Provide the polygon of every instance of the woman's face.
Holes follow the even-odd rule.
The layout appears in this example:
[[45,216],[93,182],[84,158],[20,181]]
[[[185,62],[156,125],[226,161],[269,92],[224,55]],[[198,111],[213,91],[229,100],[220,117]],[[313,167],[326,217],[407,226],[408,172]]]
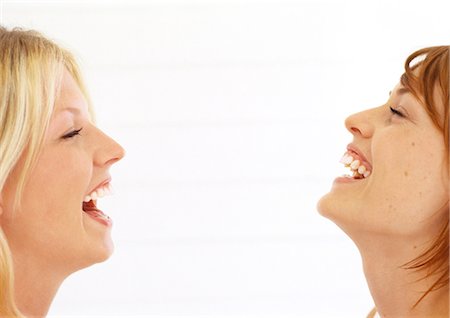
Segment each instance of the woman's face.
[[[56,102],[56,108],[50,122],[42,150],[24,188],[20,209],[13,211],[14,193],[22,161],[17,164],[6,184],[1,197],[1,209],[0,222],[15,257],[21,257],[19,261],[26,262],[32,259],[57,266],[64,270],[72,271],[105,260],[111,254],[113,247],[110,235],[112,223],[99,212],[86,213],[83,209],[83,199],[99,186],[105,186],[110,180],[109,168],[124,156],[124,151],[120,145],[106,135],[89,121],[88,107],[85,99],[78,86],[70,74],[66,71],[63,78],[60,95]],[[75,133],[80,129],[79,134]]]
[[[443,134],[437,129],[421,104],[400,83],[394,89],[385,105],[367,110],[350,116],[344,123],[353,136],[353,144],[368,161],[366,165],[371,171],[367,178],[357,179],[338,178],[334,181],[331,191],[319,200],[318,209],[321,214],[331,219],[348,233],[355,233],[359,231],[366,233],[391,234],[409,237],[424,231],[437,231],[441,228],[440,223],[444,213],[448,213],[448,181],[447,166],[445,162],[446,150]],[[390,107],[402,113],[404,118],[391,112]],[[443,115],[443,104],[440,111]]]

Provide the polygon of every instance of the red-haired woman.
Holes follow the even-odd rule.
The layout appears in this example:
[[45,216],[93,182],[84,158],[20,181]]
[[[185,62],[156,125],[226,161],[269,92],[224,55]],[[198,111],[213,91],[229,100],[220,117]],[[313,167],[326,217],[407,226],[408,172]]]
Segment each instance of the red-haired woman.
[[341,162],[351,169],[351,175],[340,177],[334,181],[331,191],[319,200],[318,209],[321,214],[336,223],[356,244],[362,256],[364,271],[375,305],[368,317],[449,317],[449,125],[449,46],[423,48],[411,54],[405,62],[405,71],[384,105],[363,111],[348,117],[345,122],[346,127],[353,136],[353,141],[349,144]]

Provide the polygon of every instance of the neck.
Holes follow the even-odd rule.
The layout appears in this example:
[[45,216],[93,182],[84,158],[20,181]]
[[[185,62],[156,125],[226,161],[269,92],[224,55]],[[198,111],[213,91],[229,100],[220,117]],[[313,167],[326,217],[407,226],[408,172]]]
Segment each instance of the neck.
[[46,316],[53,300],[59,287],[64,280],[64,276],[60,275],[56,272],[51,270],[44,264],[25,254],[14,254],[15,299],[18,309],[27,317],[37,318]]
[[380,317],[449,317],[449,292],[448,287],[431,292],[416,305],[421,296],[432,286],[439,276],[435,275],[424,278],[427,274],[426,270],[419,270],[402,268],[405,264],[412,260],[425,251],[428,245],[413,238],[393,238],[380,235],[374,239],[374,237],[356,240],[357,244],[362,256],[365,276]]

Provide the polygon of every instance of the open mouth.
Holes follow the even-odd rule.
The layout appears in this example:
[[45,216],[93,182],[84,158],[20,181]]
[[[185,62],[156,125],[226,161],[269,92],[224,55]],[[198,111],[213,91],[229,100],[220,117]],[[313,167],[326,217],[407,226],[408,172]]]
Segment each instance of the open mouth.
[[110,195],[112,191],[108,182],[107,184],[100,187],[95,190],[85,197],[82,204],[82,210],[91,217],[95,220],[103,224],[107,225],[111,225],[112,221],[110,217],[104,213],[104,212],[97,208],[97,199],[101,198],[107,195]]
[[111,218],[102,211],[97,208],[96,204],[97,203],[92,200],[88,202],[83,202],[83,204],[82,208],[85,213],[102,223],[105,223],[110,224],[111,222]]
[[370,164],[362,160],[358,154],[350,150],[348,150],[343,156],[340,161],[345,167],[350,168],[352,175],[345,175],[345,177],[355,179],[364,179],[369,177],[371,173],[371,169]]

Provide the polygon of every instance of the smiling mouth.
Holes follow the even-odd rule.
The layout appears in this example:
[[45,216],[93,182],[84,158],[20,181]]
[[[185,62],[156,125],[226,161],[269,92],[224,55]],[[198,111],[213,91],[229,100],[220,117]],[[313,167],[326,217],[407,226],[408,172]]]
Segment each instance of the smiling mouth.
[[371,173],[370,167],[364,163],[364,161],[360,158],[358,154],[352,151],[347,151],[343,156],[340,161],[340,163],[344,164],[346,168],[347,167],[351,169],[352,175],[346,175],[344,176],[348,178],[359,179],[364,179],[369,177]]
[[98,188],[87,195],[85,197],[82,204],[82,210],[91,217],[95,220],[105,225],[111,225],[112,221],[110,217],[104,213],[104,212],[97,208],[97,199],[101,198],[112,193],[110,183],[108,183]]

